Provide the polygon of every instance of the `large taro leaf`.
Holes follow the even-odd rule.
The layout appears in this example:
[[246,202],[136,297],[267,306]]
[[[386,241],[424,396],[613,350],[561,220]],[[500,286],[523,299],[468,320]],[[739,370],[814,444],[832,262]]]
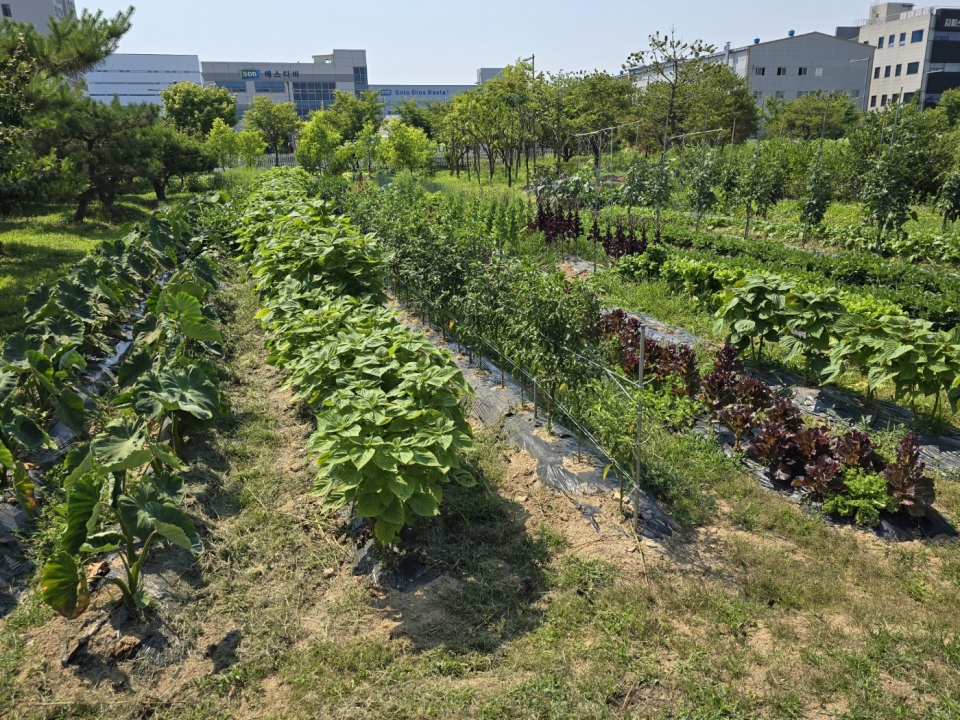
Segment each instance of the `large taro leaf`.
[[90,291],[79,284],[65,279],[58,283],[55,299],[57,306],[64,312],[76,316],[86,322],[91,323],[96,320],[96,305]]
[[164,297],[158,306],[163,305],[163,312],[177,323],[181,332],[189,338],[205,342],[222,342],[222,337],[218,330],[205,319],[200,303],[197,298],[182,291],[175,294],[165,293]]
[[42,347],[43,341],[41,337],[37,336],[25,336],[20,333],[15,333],[7,338],[3,346],[3,360],[6,364],[20,367],[25,369],[28,365],[27,356],[28,351],[39,351]]
[[27,295],[24,314],[25,322],[29,325],[48,317],[54,316],[60,312],[56,305],[53,295],[53,290],[45,284],[42,284]]
[[98,520],[102,486],[103,480],[94,474],[87,474],[74,483],[69,492],[66,504],[66,526],[61,537],[61,545],[66,552],[76,554],[96,528]]
[[151,370],[153,366],[153,357],[150,351],[146,347],[140,346],[128,357],[120,367],[118,373],[118,384],[121,389],[125,389],[131,385],[139,379],[141,375]]
[[69,429],[78,435],[82,435],[85,431],[85,409],[83,399],[71,388],[65,386],[60,389],[59,394],[50,400],[57,414],[58,419]]
[[22,377],[20,373],[12,371],[0,371],[0,404],[5,403],[11,396],[18,386]]
[[57,389],[53,381],[53,377],[55,373],[53,364],[49,358],[41,352],[34,350],[27,350],[26,355],[27,370],[31,376],[51,394],[56,394]]
[[2,417],[3,430],[11,437],[27,449],[33,450],[43,447],[49,447],[53,445],[49,436],[33,419],[16,409],[12,409],[8,407]]
[[[8,470],[15,471],[16,465],[13,452],[2,442],[0,442],[0,465],[1,465]],[[4,477],[1,474],[0,478]]]
[[95,458],[109,471],[121,471],[140,467],[153,459],[153,453],[146,447],[147,439],[144,423],[127,418],[122,418],[108,424],[101,433],[91,442]]
[[162,335],[163,329],[158,319],[153,313],[149,313],[133,326],[133,338],[135,343],[139,345],[153,345]]
[[57,346],[68,344],[80,345],[83,341],[84,333],[84,325],[78,318],[71,315],[62,315],[46,319],[42,325],[43,338],[50,340]]
[[154,522],[157,533],[172,543],[190,552],[196,556],[202,554],[204,550],[202,542],[192,522],[184,512],[171,504],[152,502],[146,505],[147,511]]
[[45,564],[41,580],[41,596],[44,601],[60,614],[69,619],[74,619],[86,610],[90,602],[90,593],[87,585],[85,569],[67,552],[58,551]]
[[162,411],[184,413],[202,420],[212,419],[219,409],[219,393],[200,368],[195,366],[169,368],[158,374],[152,373],[138,383],[134,391],[134,409],[144,417],[156,417]]
[[174,503],[179,503],[185,498],[185,488],[184,479],[179,475],[168,472],[163,472],[152,477],[152,484],[156,491]]

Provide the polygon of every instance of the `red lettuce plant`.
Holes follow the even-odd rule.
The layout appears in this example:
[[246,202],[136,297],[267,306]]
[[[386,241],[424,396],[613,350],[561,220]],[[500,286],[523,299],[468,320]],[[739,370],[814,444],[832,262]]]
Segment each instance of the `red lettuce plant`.
[[933,479],[924,474],[925,464],[920,458],[920,452],[916,436],[911,432],[898,444],[896,461],[889,464],[882,474],[887,483],[888,489],[901,508],[912,517],[919,518],[932,513],[936,495]]

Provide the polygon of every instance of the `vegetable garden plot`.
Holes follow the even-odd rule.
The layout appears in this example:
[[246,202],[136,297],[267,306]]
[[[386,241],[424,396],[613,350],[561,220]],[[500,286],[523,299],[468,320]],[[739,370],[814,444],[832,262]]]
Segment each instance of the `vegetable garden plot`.
[[190,519],[178,506],[184,495],[179,456],[186,432],[203,426],[226,408],[211,358],[219,355],[220,334],[214,325],[215,315],[205,302],[218,281],[218,272],[202,238],[192,232],[202,209],[196,205],[156,215],[146,228],[117,241],[103,244],[54,287],[41,286],[27,297],[26,330],[6,338],[3,349],[0,461],[18,503],[27,515],[36,514],[39,503],[61,503],[65,528],[42,573],[41,598],[68,619],[79,616],[89,607],[94,589],[87,577],[86,559],[120,550],[123,562],[102,581],[117,586],[129,611],[147,607],[151,597],[140,576],[152,543],[168,541],[199,555],[203,547]]
[[[765,487],[783,493],[795,501],[821,500],[825,511],[855,518],[857,523],[873,527],[881,538],[907,541],[922,537],[933,538],[958,537],[956,529],[932,506],[935,496],[933,479],[925,475],[920,442],[912,432],[901,442],[896,460],[888,463],[877,454],[869,438],[848,421],[867,414],[850,400],[837,393],[831,393],[839,401],[827,406],[797,401],[798,384],[767,383],[757,378],[768,374],[747,371],[736,357],[736,350],[728,345],[719,352],[716,367],[699,382],[699,397],[707,406],[707,416],[698,420],[698,431],[728,447],[728,453],[749,448],[744,461]],[[618,334],[621,343],[620,358],[625,368],[635,361],[631,344],[642,319],[620,310],[611,311],[604,320],[607,334]],[[872,498],[863,500],[866,509],[839,501],[846,493],[841,478],[848,473],[868,472],[877,479]],[[938,438],[927,448],[927,454],[956,467],[960,462],[960,455],[942,447],[960,445],[949,438]],[[850,428],[841,435],[825,426],[802,429],[801,410],[811,417]],[[654,358],[650,370],[656,373],[657,357],[671,358],[670,346],[658,348],[655,342],[647,346],[647,358]],[[823,396],[824,391],[810,391],[806,398]],[[774,403],[775,394],[782,397]]]
[[[457,346],[456,342],[435,339],[450,350],[475,395],[470,408],[471,415],[488,428],[501,430],[511,442],[529,453],[537,463],[537,473],[542,483],[567,497],[584,519],[600,533],[594,509],[588,502],[577,502],[570,495],[588,496],[614,492],[621,488],[619,476],[608,465],[612,460],[588,438],[578,441],[577,434],[588,432],[584,429],[569,432],[561,423],[554,424],[553,435],[546,440],[542,435],[543,421],[537,419],[534,413],[521,406],[522,390],[513,373],[525,374],[523,370],[514,366],[501,377],[501,368],[489,359],[484,359],[474,350]],[[651,539],[659,539],[673,534],[677,527],[652,496],[635,486],[628,494],[631,506],[637,506],[640,534]],[[583,456],[582,464],[593,468],[573,470],[567,466],[569,460]],[[436,334],[436,328],[410,320],[411,327]],[[526,375],[525,382],[528,389],[525,399],[532,402],[530,377]]]

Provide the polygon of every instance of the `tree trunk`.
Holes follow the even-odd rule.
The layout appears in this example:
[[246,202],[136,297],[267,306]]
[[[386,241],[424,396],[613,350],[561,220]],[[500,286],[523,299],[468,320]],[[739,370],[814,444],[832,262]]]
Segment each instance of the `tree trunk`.
[[78,196],[78,206],[74,216],[74,222],[79,223],[83,222],[85,218],[89,203],[96,197],[97,191],[91,188],[85,191]]
[[165,190],[166,184],[158,178],[152,180],[152,184],[158,201],[166,201]]

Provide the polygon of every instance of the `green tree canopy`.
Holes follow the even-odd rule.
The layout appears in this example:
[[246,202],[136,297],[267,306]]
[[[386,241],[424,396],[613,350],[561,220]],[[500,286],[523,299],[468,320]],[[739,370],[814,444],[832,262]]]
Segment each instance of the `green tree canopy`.
[[168,121],[162,120],[143,131],[142,139],[150,148],[150,154],[144,174],[153,186],[158,200],[162,201],[166,200],[166,190],[171,179],[176,177],[182,181],[187,175],[213,171],[216,166],[216,155],[196,137],[179,131]]
[[764,123],[765,127],[774,133],[781,134],[785,137],[803,140],[812,140],[820,137],[823,130],[827,139],[838,139],[843,137],[861,120],[861,114],[854,100],[842,91],[827,93],[817,90],[816,92],[791,100],[773,98],[767,100],[766,107],[767,116]]
[[206,141],[207,147],[216,159],[219,167],[224,168],[233,167],[239,155],[239,134],[226,124],[223,119],[219,117],[214,119],[213,124]]
[[298,165],[310,171],[317,171],[327,167],[342,139],[335,126],[334,120],[328,111],[317,111],[312,114],[310,120],[303,128],[299,137],[295,154]]
[[378,129],[382,121],[383,105],[375,91],[364,91],[357,95],[336,90],[334,103],[328,108],[334,121],[334,125],[345,141],[351,142],[357,139],[367,125],[371,125]]
[[182,81],[164,88],[160,93],[164,109],[164,114],[177,130],[203,139],[210,133],[215,120],[219,119],[231,127],[237,124],[237,105],[235,96],[228,89],[212,86],[203,87],[188,81]]
[[105,18],[101,10],[93,14],[84,9],[80,16],[72,15],[62,20],[50,19],[48,34],[42,34],[32,24],[14,21],[4,18],[0,25],[0,51],[10,55],[22,36],[25,40],[29,56],[36,61],[38,68],[51,76],[80,74],[92,68],[116,50],[122,37],[129,31],[134,10],[132,6],[123,12],[118,12],[113,18]]
[[941,99],[937,106],[946,115],[951,126],[957,126],[960,121],[960,88],[953,88],[943,92]]
[[391,120],[386,127],[388,135],[379,145],[377,149],[378,160],[395,170],[406,170],[415,171],[423,169],[428,166],[434,153],[435,145],[422,129],[408,125],[400,120]]
[[408,99],[397,105],[397,113],[404,124],[410,127],[418,128],[424,132],[427,136],[432,138],[434,133],[434,123],[437,119],[437,115],[431,111],[431,106],[422,106],[413,99]]
[[266,144],[273,147],[277,166],[279,166],[279,155],[281,146],[286,142],[289,135],[296,133],[302,124],[297,114],[296,107],[293,102],[275,103],[268,97],[260,96],[254,98],[243,118],[245,127],[257,131]]

